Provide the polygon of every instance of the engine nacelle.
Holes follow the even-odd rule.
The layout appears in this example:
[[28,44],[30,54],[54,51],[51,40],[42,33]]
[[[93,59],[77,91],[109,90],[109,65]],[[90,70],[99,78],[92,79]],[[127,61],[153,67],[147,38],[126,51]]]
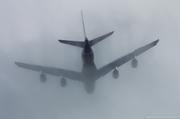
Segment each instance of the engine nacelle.
[[40,81],[44,83],[44,81],[45,83],[47,79],[45,74],[43,73],[41,73],[40,76]]
[[138,62],[137,59],[134,58],[131,62],[131,66],[134,68],[136,68],[138,66]]
[[60,81],[60,83],[62,87],[66,87],[67,83],[66,79],[62,77]]
[[116,69],[115,69],[112,74],[113,78],[116,79],[119,77],[119,71]]

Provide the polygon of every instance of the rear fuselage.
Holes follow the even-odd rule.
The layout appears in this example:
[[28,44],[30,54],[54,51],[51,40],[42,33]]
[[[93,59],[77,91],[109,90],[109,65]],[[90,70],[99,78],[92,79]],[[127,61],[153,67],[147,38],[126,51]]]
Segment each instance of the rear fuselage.
[[85,88],[88,93],[92,93],[93,92],[95,87],[95,83],[96,77],[97,69],[94,62],[94,54],[88,40],[87,41],[87,37],[84,43],[84,46],[82,52],[83,67],[82,68],[82,75],[84,83]]

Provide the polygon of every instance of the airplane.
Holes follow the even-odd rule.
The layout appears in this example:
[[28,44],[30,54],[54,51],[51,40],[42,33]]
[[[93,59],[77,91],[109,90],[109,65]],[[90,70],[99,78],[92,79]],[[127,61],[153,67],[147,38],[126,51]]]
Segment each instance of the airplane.
[[131,65],[134,69],[138,66],[138,62],[136,58],[139,55],[143,53],[156,45],[159,41],[159,39],[156,40],[144,46],[137,49],[132,52],[117,59],[106,65],[101,68],[97,69],[97,68],[94,62],[94,54],[92,49],[92,45],[93,46],[108,37],[114,33],[114,31],[108,33],[99,37],[89,40],[86,36],[86,35],[84,22],[82,10],[81,12],[82,22],[83,26],[83,30],[85,39],[83,43],[82,41],[78,41],[62,40],[58,39],[59,42],[62,43],[82,48],[82,55],[81,53],[83,63],[82,70],[81,72],[72,71],[64,69],[52,67],[43,66],[31,64],[23,63],[19,62],[15,62],[15,64],[19,67],[40,72],[41,72],[40,77],[40,81],[44,83],[47,79],[45,74],[48,74],[57,76],[61,77],[60,82],[61,86],[64,87],[68,84],[67,83],[66,78],[79,81],[83,83],[84,83],[84,87],[86,91],[86,92],[90,94],[94,92],[96,80],[100,78],[113,70],[112,75],[113,78],[116,79],[119,77],[119,71],[116,69],[131,60]]

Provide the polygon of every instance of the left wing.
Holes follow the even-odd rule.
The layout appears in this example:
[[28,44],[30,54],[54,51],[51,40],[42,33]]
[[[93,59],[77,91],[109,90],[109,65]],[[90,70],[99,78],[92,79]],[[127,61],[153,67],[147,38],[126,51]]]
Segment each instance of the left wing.
[[159,42],[159,38],[158,40],[152,42],[146,45],[135,50],[135,51],[128,54],[122,57],[117,59],[117,60],[114,61],[99,69],[97,73],[97,79],[103,76],[109,72],[117,67],[118,67],[124,64],[137,56],[148,50],[154,46]]
[[83,80],[82,81],[82,76],[80,72],[71,71],[63,69],[58,68],[48,67],[37,65],[23,63],[19,62],[15,62],[16,65],[22,68],[24,68],[36,71],[43,71],[41,72],[57,76],[62,76],[73,80],[77,80],[82,82]]

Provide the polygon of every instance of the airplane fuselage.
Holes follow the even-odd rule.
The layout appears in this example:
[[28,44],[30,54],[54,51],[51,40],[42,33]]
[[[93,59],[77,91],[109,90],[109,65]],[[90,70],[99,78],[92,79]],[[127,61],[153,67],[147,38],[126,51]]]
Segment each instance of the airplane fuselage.
[[96,76],[97,70],[96,66],[94,62],[94,54],[92,49],[87,38],[86,38],[82,52],[83,67],[82,68],[82,75],[84,83],[85,88],[88,93],[92,93],[94,91],[95,85]]
[[82,52],[82,57],[83,63],[88,64],[90,64],[94,62],[94,54],[88,40],[87,41],[87,37],[84,43],[84,46]]

